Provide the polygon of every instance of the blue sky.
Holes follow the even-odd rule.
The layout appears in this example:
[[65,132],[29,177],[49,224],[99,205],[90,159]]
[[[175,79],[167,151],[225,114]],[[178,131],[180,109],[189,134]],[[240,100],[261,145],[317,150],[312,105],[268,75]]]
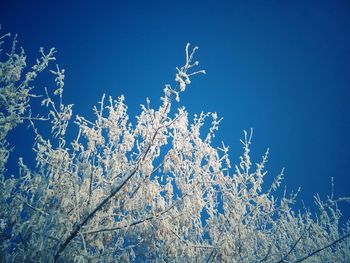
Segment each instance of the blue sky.
[[[172,83],[176,66],[181,66],[184,61],[184,48],[187,41],[200,47],[198,59],[208,75],[195,77],[181,99],[181,104],[192,114],[204,111],[215,111],[224,118],[217,136],[230,146],[232,162],[237,162],[241,147],[242,129],[254,129],[252,152],[254,158],[259,158],[269,146],[271,155],[268,167],[270,179],[285,167],[285,183],[290,191],[302,187],[300,197],[311,205],[314,193],[319,192],[323,196],[330,192],[330,177],[335,177],[335,190],[338,195],[350,195],[350,168],[349,163],[350,135],[350,89],[350,4],[346,1],[271,1],[267,4],[261,1],[47,1],[1,0],[0,21],[3,33],[7,32],[18,33],[20,45],[27,51],[29,63],[38,55],[39,47],[58,49],[57,60],[61,67],[66,69],[65,101],[74,104],[75,113],[91,116],[92,108],[104,93],[116,97],[124,93],[131,117],[139,113],[139,106],[148,96],[155,107],[158,103],[165,83]],[[30,144],[19,135],[23,130],[12,135],[19,148]],[[344,216],[349,218],[350,210],[347,204]]]

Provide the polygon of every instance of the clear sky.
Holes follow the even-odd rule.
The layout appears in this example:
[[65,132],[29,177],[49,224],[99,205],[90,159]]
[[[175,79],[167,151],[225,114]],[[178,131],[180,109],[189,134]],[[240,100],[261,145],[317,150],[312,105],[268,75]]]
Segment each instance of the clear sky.
[[[322,1],[232,1],[37,1],[1,0],[0,17],[3,32],[19,33],[19,44],[25,48],[30,63],[36,57],[40,46],[47,48],[54,47],[58,50],[57,61],[61,67],[66,69],[65,101],[74,104],[75,113],[91,116],[92,108],[104,93],[116,97],[124,93],[131,117],[139,112],[139,106],[148,97],[157,106],[165,84],[173,81],[176,66],[181,66],[184,61],[184,48],[187,41],[200,47],[198,58],[207,75],[196,77],[181,98],[181,102],[191,114],[207,111],[215,111],[224,118],[217,136],[230,146],[232,163],[238,162],[238,155],[241,151],[242,129],[254,129],[252,152],[254,158],[260,158],[266,148],[270,148],[270,162],[268,166],[270,179],[285,167],[285,183],[290,191],[301,187],[300,197],[308,204],[312,203],[314,193],[318,192],[323,196],[330,192],[330,178],[334,176],[336,193],[340,195],[350,195],[350,115],[350,3],[344,0]],[[12,135],[19,146],[29,145],[19,133]],[[349,218],[349,204],[344,214]]]

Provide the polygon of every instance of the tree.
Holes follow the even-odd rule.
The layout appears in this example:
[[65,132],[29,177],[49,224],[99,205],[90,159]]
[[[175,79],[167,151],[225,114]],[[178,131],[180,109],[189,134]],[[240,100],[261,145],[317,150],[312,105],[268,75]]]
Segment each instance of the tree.
[[[63,101],[64,71],[58,67],[50,72],[55,75],[56,89],[46,90],[41,103],[47,115],[33,115],[31,104],[33,99],[38,97],[31,86],[37,74],[45,70],[55,60],[53,48],[47,53],[40,49],[41,56],[30,70],[25,73],[26,57],[23,50],[17,51],[15,38],[10,52],[0,64],[0,172],[0,200],[1,258],[6,262],[114,262],[118,261],[207,262],[350,262],[350,223],[340,229],[339,220],[341,215],[337,205],[339,201],[349,201],[349,198],[335,198],[332,192],[325,202],[315,196],[319,211],[314,217],[309,210],[295,212],[292,207],[297,195],[293,194],[275,197],[275,191],[281,184],[283,170],[270,187],[263,187],[268,150],[257,165],[253,165],[249,155],[252,133],[244,132],[243,151],[239,164],[231,167],[227,146],[215,147],[213,142],[220,120],[215,113],[202,113],[191,119],[183,107],[174,110],[174,100],[179,102],[180,95],[190,83],[190,77],[206,72],[192,70],[199,64],[193,60],[197,47],[190,52],[188,43],[186,47],[186,64],[177,70],[175,79],[176,87],[166,84],[160,107],[154,110],[149,100],[142,107],[136,123],[131,125],[123,95],[115,99],[102,97],[98,107],[93,107],[96,119],[92,121],[77,115],[72,122],[72,105],[65,105]],[[6,139],[9,132],[24,122],[29,123],[34,132],[35,167],[29,167],[21,157],[18,161],[18,174],[8,174],[6,164],[10,156],[10,146]],[[66,134],[67,128],[73,121],[79,129],[76,138],[70,140]],[[51,126],[51,135],[46,139],[39,127],[39,121]],[[8,34],[0,38],[0,48],[4,40]]]

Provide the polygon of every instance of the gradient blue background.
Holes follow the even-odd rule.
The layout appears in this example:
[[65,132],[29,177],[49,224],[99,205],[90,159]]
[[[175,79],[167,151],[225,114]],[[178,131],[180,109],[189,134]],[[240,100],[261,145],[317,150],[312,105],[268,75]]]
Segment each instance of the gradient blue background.
[[[36,1],[1,0],[0,21],[4,32],[18,33],[20,45],[25,48],[30,63],[37,56],[39,47],[56,47],[59,52],[57,58],[59,65],[66,70],[65,102],[74,104],[75,113],[92,117],[92,108],[104,93],[116,97],[124,93],[131,117],[139,113],[139,104],[149,97],[154,106],[158,104],[165,83],[172,83],[176,66],[181,66],[184,61],[184,48],[187,41],[200,47],[198,58],[208,75],[196,77],[181,98],[181,102],[191,114],[214,110],[224,117],[218,137],[230,146],[232,162],[237,163],[241,148],[242,129],[254,129],[252,153],[256,161],[270,147],[269,180],[285,166],[285,183],[290,191],[301,186],[300,198],[308,205],[312,205],[313,195],[317,192],[324,197],[330,192],[330,178],[334,176],[336,195],[349,195],[350,108],[350,3],[346,1],[159,1]],[[18,149],[27,149],[32,145],[22,135],[23,129],[12,134]],[[345,205],[345,217],[349,218],[350,205]]]

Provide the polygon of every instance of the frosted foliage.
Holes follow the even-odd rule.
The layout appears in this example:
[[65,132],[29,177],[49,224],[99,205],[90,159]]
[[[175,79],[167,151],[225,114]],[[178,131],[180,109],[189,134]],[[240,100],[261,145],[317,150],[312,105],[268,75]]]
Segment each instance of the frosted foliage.
[[[30,70],[26,69],[26,57],[23,50],[17,51],[15,39],[11,50],[0,63],[0,169],[1,173],[0,184],[0,257],[5,262],[214,262],[350,262],[349,240],[350,224],[340,227],[339,220],[341,215],[337,204],[349,198],[337,198],[332,194],[324,201],[316,195],[315,200],[319,210],[315,215],[308,211],[294,211],[292,207],[297,195],[292,193],[278,196],[276,191],[281,183],[283,171],[275,179],[271,186],[264,185],[265,168],[268,158],[268,150],[263,156],[261,161],[254,165],[250,157],[251,132],[245,132],[242,141],[243,153],[238,164],[231,166],[228,145],[216,143],[216,134],[221,120],[216,113],[201,113],[191,118],[183,106],[176,109],[181,94],[189,84],[192,77],[205,71],[192,71],[199,62],[192,62],[197,48],[190,52],[187,44],[185,65],[177,69],[174,88],[166,84],[159,108],[153,108],[149,100],[142,106],[134,124],[130,120],[123,95],[115,99],[104,95],[98,105],[94,107],[95,119],[91,120],[79,115],[73,115],[73,105],[67,105],[63,103],[64,71],[57,66],[51,70],[56,84],[55,89],[46,89],[42,97],[35,96],[31,84],[38,73],[46,69],[54,59],[54,48],[47,52],[40,48],[40,58]],[[18,158],[18,172],[11,176],[5,168],[10,155],[11,143],[6,141],[8,133],[23,122],[29,124],[34,132],[35,168],[26,164],[27,160]],[[33,116],[30,105],[33,99],[42,101],[42,114]],[[79,128],[73,140],[66,132],[73,124]],[[51,135],[42,133],[43,125],[51,126]],[[5,35],[0,40],[5,41],[10,35]]]

